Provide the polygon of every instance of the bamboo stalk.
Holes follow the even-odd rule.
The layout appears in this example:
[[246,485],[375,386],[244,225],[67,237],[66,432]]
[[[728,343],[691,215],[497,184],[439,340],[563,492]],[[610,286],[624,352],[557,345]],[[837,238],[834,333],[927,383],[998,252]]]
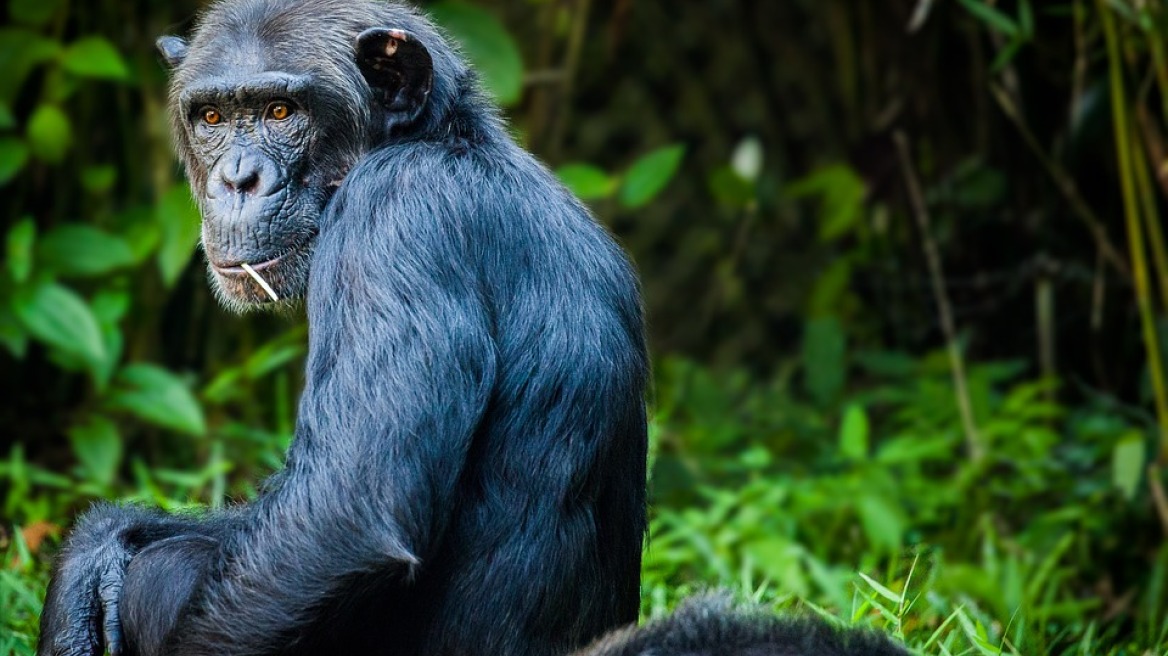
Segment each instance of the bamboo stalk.
[[1096,0],[1108,53],[1113,121],[1126,227],[1128,234],[1129,252],[1154,395],[1160,434],[1159,457],[1161,464],[1168,464],[1168,392],[1165,388],[1160,348],[1155,323],[1155,310],[1151,294],[1141,220],[1140,206],[1136,190],[1133,153],[1129,123],[1130,110],[1126,98],[1123,67],[1115,22],[1104,0]]
[[[1168,150],[1165,146],[1164,139],[1157,126],[1152,113],[1146,106],[1141,104],[1137,108],[1137,118],[1150,167],[1164,197],[1168,200]],[[1168,87],[1164,87],[1164,93],[1168,94]]]
[[[1160,91],[1161,109],[1163,113],[1163,120],[1168,124],[1168,55],[1165,51],[1168,40],[1163,31],[1156,34],[1152,34],[1148,39],[1158,86]],[[1158,8],[1157,15],[1152,19],[1156,23],[1163,23],[1168,24],[1168,19],[1164,16],[1158,14],[1162,12],[1168,13],[1168,9]]]
[[[1162,307],[1168,309],[1168,255],[1160,222],[1154,189],[1148,169],[1148,160],[1134,147],[1132,154],[1139,198],[1143,210],[1144,224],[1146,228],[1156,274]],[[1133,142],[1138,142],[1140,137],[1134,125],[1130,134]]]

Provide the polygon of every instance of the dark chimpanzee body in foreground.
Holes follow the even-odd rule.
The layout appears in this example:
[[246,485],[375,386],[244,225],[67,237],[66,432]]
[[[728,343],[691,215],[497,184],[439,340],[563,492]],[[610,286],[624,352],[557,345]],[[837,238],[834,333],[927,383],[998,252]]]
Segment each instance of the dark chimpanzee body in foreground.
[[[213,283],[226,304],[239,308],[306,295],[310,331],[307,382],[287,463],[255,503],[204,517],[175,516],[129,507],[101,506],[81,518],[60,556],[42,615],[41,655],[208,655],[393,654],[399,656],[561,656],[636,617],[644,515],[646,427],[643,396],[647,367],[636,279],[625,257],[579,202],[509,138],[465,65],[428,21],[401,5],[361,0],[228,0],[207,11],[190,43],[167,36],[158,45],[174,69],[170,107],[177,144],[203,211],[203,242]],[[607,638],[582,655],[715,653],[843,656],[896,651],[847,651],[816,628],[748,618],[696,605],[663,624]],[[271,285],[269,295],[245,264]]]
[[843,630],[829,626],[823,619],[809,617],[777,617],[760,609],[734,609],[726,597],[712,596],[687,601],[670,616],[641,627],[614,631],[589,647],[576,652],[573,656],[911,656],[905,650],[879,632],[853,629]]
[[310,332],[306,382],[288,462],[255,503],[206,518],[164,516],[134,508],[100,507],[82,518],[62,554],[42,618],[41,654],[97,654],[104,643],[137,654],[470,654],[563,655],[614,627],[636,620],[644,528],[646,358],[636,275],[612,239],[542,165],[514,144],[461,59],[427,21],[401,5],[359,0],[238,0],[212,6],[188,44],[169,36],[159,46],[174,67],[171,108],[178,146],[204,214],[203,244],[219,294],[231,305],[261,304],[266,294],[241,267],[247,262],[284,298],[306,294]]

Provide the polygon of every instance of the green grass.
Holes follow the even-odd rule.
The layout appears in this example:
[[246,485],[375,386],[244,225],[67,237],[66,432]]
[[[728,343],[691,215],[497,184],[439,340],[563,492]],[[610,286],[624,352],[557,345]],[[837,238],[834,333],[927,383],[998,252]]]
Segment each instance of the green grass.
[[[919,654],[1060,654],[1124,655],[1163,654],[1168,647],[1168,554],[1147,491],[1145,460],[1157,448],[1154,420],[1109,398],[1094,398],[1074,408],[1060,405],[1055,382],[1020,379],[1018,365],[986,362],[969,367],[970,389],[987,453],[976,461],[964,456],[962,430],[943,353],[916,359],[888,353],[852,355],[846,367],[862,384],[844,385],[825,403],[797,373],[762,381],[738,372],[715,373],[681,360],[658,362],[652,441],[651,529],[644,560],[644,616],[661,616],[688,595],[710,588],[730,589],[741,598],[784,612],[811,612],[844,624],[873,627],[900,638]],[[101,488],[86,480],[92,470],[82,467],[65,474],[43,471],[15,451],[0,463],[6,510],[21,523],[63,525],[95,495],[156,504],[166,508],[218,504],[226,495],[247,496],[260,469],[226,466],[223,457],[245,443],[247,457],[278,452],[286,442],[280,434],[230,431],[191,469],[134,460],[131,477]],[[9,531],[0,578],[0,654],[31,655],[53,539],[30,550],[17,531]]]

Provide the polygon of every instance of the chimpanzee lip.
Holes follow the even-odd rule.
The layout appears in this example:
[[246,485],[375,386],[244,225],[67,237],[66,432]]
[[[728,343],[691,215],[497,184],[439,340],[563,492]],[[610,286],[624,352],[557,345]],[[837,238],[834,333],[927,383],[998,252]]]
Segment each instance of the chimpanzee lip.
[[[232,263],[216,263],[213,259],[210,263],[213,269],[218,273],[222,275],[237,276],[245,276],[249,275],[242,267],[243,261]],[[252,269],[258,272],[274,266],[287,256],[287,252],[270,259],[262,262],[253,264],[248,262]]]
[[208,261],[211,267],[217,274],[230,277],[250,277],[249,273],[242,268],[244,263],[248,264],[254,272],[261,272],[275,267],[285,260],[294,260],[300,254],[310,252],[318,232],[314,227],[310,232],[300,238],[299,243],[290,247],[286,247],[275,255],[264,261],[256,262],[241,259],[217,260],[208,253]]

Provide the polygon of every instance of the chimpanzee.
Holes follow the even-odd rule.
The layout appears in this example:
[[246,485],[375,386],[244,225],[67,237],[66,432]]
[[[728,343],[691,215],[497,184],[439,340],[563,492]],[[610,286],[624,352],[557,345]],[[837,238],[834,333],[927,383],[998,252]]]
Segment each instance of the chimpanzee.
[[227,0],[205,11],[189,43],[173,36],[158,45],[172,69],[170,108],[177,145],[203,213],[202,242],[213,283],[227,305],[245,308],[306,295],[310,350],[295,435],[285,466],[252,504],[204,517],[167,516],[132,507],[101,506],[81,518],[61,554],[42,617],[41,654],[163,654],[469,654],[562,655],[637,616],[645,511],[647,362],[637,279],[620,247],[548,170],[515,144],[463,60],[429,21],[403,5],[370,0]]
[[[647,365],[637,280],[625,256],[583,206],[540,164],[514,144],[460,56],[425,18],[403,5],[372,0],[225,0],[205,11],[190,42],[165,36],[158,46],[173,71],[170,104],[175,140],[203,214],[202,241],[213,285],[226,305],[242,310],[305,297],[310,331],[306,381],[287,462],[254,503],[203,516],[170,515],[133,507],[100,505],[81,518],[60,554],[43,612],[40,655],[213,655],[392,654],[402,656],[561,656],[636,618],[645,507],[646,425],[644,399]],[[787,654],[819,644],[818,654],[862,654],[868,642],[829,642],[820,628],[754,619],[697,604],[664,623],[604,639],[585,654]]]
[[688,600],[673,614],[642,627],[614,631],[572,656],[910,656],[907,651],[882,634],[871,630],[835,628],[816,617],[778,617],[759,608],[735,608],[727,595],[707,595]]

